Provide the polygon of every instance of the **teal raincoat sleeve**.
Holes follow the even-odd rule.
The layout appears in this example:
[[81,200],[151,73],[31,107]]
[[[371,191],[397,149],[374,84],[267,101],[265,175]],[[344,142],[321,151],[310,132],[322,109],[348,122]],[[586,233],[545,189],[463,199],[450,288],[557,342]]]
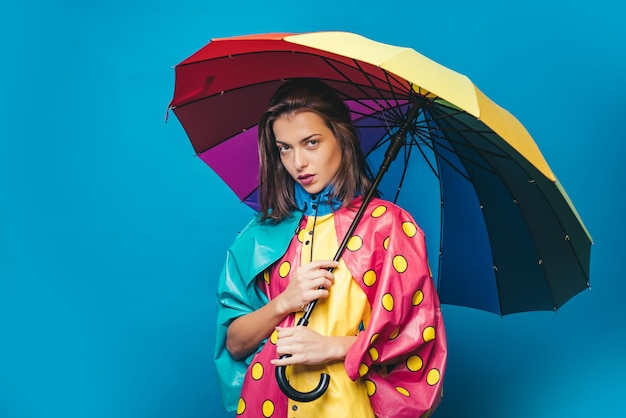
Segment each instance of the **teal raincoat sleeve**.
[[[256,277],[284,254],[301,218],[296,214],[276,224],[270,222],[259,222],[256,217],[239,233],[237,238],[227,252],[226,261],[220,276],[217,288],[217,319],[214,357],[220,391],[226,411],[236,410],[247,368],[255,353],[242,360],[235,360],[226,349],[226,335],[228,327],[233,320],[258,309],[268,302],[267,298],[256,285]],[[264,345],[260,344],[259,349]]]

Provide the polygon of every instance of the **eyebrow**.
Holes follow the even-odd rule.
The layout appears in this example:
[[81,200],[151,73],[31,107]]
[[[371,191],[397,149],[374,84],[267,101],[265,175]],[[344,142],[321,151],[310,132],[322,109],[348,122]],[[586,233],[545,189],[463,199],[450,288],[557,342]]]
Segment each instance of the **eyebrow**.
[[[307,136],[299,140],[298,142],[301,143],[305,142],[311,139],[316,136],[321,136],[321,134],[319,133],[314,133],[312,134]],[[279,140],[280,139],[275,139],[275,141],[278,145],[278,143],[282,144],[286,144],[287,143]]]

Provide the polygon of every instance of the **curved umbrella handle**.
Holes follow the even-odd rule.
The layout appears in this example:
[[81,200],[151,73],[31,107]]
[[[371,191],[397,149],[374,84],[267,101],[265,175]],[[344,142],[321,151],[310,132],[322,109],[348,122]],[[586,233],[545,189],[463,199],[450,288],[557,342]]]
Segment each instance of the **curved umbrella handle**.
[[[321,373],[319,382],[316,388],[309,392],[301,392],[292,387],[289,383],[286,376],[286,366],[278,366],[276,369],[276,376],[277,382],[282,392],[292,400],[300,402],[309,402],[317,399],[325,393],[330,383],[330,376],[325,373]],[[279,358],[289,357],[291,355],[284,355]]]
[[[275,371],[276,379],[279,387],[284,394],[294,401],[303,402],[309,402],[317,399],[323,395],[328,388],[330,381],[330,376],[325,373],[321,373],[319,382],[316,388],[309,392],[300,392],[291,386],[286,376],[286,366],[278,366]],[[308,304],[305,308],[303,317],[300,318],[297,324],[299,326],[307,326],[309,318],[317,302],[317,299]],[[281,359],[292,356],[290,354],[286,354],[280,357]]]

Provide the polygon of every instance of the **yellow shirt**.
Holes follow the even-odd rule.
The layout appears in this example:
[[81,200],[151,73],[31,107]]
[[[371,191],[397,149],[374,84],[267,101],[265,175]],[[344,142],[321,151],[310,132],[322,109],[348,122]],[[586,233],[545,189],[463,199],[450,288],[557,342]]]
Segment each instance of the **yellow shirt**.
[[[293,365],[286,370],[291,386],[300,391],[307,392],[315,388],[319,382],[321,372],[331,376],[329,388],[323,396],[313,402],[296,402],[289,399],[288,418],[319,418],[324,417],[333,418],[350,417],[369,418],[374,416],[364,383],[360,378],[354,381],[349,378],[344,368],[343,360],[316,366]],[[333,271],[335,282],[329,293],[329,297],[318,301],[310,317],[308,327],[322,335],[331,336],[357,336],[360,326],[366,327],[371,313],[371,308],[364,292],[352,277],[345,264],[340,259],[340,266]],[[333,214],[308,218],[306,227],[299,232],[298,238],[302,245],[301,265],[317,260],[332,260],[339,246],[335,229]],[[296,316],[296,322],[301,318],[301,313]]]

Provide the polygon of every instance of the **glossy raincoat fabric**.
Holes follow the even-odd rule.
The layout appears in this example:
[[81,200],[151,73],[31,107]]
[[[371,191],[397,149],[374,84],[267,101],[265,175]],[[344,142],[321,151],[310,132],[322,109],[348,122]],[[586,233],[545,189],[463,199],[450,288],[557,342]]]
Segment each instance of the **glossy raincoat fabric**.
[[[352,276],[364,292],[371,307],[371,316],[369,322],[347,354],[344,363],[346,373],[353,380],[362,379],[375,415],[379,417],[405,417],[428,416],[439,403],[447,355],[445,332],[438,299],[428,267],[423,234],[409,214],[391,203],[374,198],[344,252],[343,259]],[[253,222],[241,234],[229,251],[227,262],[219,283],[218,332],[216,340],[216,362],[226,409],[241,412],[253,407],[258,416],[286,417],[287,411],[287,400],[272,379],[263,380],[260,390],[246,392],[258,394],[258,399],[239,399],[242,381],[258,380],[258,369],[248,367],[253,359],[260,364],[265,375],[273,377],[274,373],[269,360],[277,357],[272,341],[267,342],[259,354],[254,354],[244,361],[234,361],[225,350],[225,334],[228,324],[237,317],[257,309],[267,301],[266,297],[256,285],[257,275],[278,260],[293,257],[293,249],[289,245],[300,220],[297,215],[276,225]],[[338,240],[342,239],[356,212],[360,200],[353,206],[335,211],[334,219]],[[285,319],[283,325],[293,324],[292,315]],[[323,402],[323,397],[313,402]]]

